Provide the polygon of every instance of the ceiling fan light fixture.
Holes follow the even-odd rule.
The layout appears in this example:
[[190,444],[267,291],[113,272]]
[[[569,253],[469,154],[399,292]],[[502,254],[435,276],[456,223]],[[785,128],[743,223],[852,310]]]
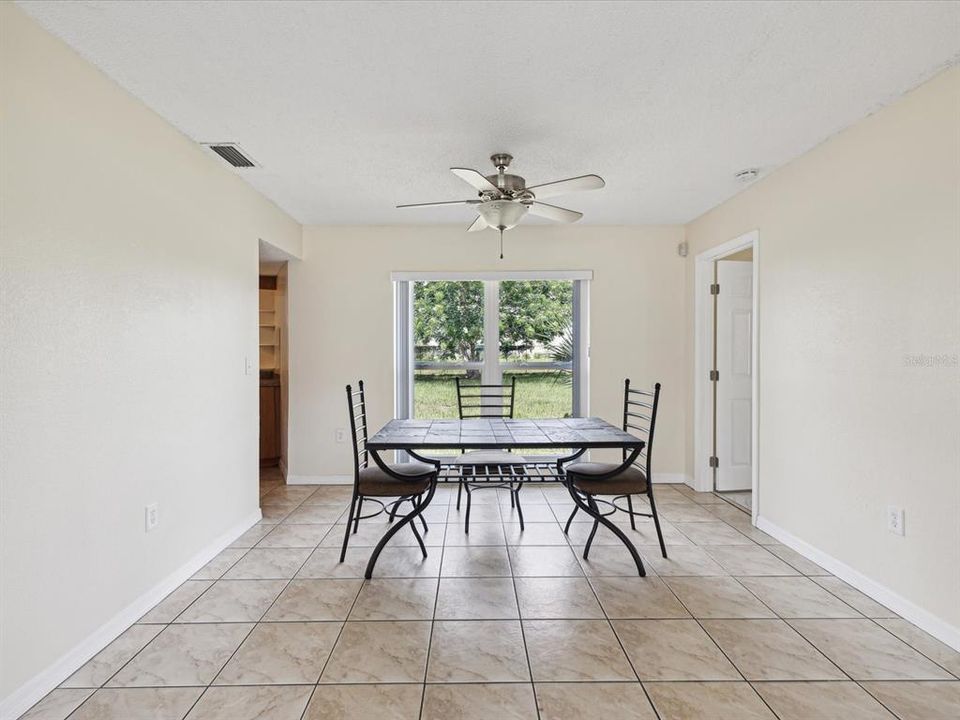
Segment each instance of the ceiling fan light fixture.
[[527,205],[516,201],[508,200],[493,200],[482,203],[477,206],[477,210],[489,227],[500,230],[507,230],[516,226],[528,211]]

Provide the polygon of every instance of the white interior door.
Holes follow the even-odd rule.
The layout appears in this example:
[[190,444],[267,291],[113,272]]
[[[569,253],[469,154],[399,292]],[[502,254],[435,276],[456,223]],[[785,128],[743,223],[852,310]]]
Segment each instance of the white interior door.
[[717,372],[715,417],[716,427],[716,455],[717,459],[716,486],[717,491],[750,490],[752,485],[752,434],[751,430],[752,396],[752,262],[719,260],[716,264],[718,286],[716,324],[716,366]]

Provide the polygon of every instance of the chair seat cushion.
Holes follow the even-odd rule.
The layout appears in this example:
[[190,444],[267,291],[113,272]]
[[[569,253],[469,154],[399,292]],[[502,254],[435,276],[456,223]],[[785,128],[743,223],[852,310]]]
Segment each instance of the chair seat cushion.
[[454,464],[459,465],[493,465],[520,464],[525,462],[524,458],[516,454],[498,450],[480,450],[476,451],[469,451],[459,456],[454,460]]
[[419,494],[426,491],[431,483],[429,475],[436,472],[435,466],[418,462],[389,464],[390,469],[398,474],[410,477],[410,481],[399,480],[389,475],[378,466],[373,464],[359,471],[359,493],[364,496],[379,497],[390,497]]
[[575,488],[585,493],[593,495],[623,495],[645,493],[647,489],[647,480],[643,471],[632,465],[611,478],[598,480],[590,478],[593,476],[599,476],[615,471],[621,463],[581,462],[567,466],[566,471]]

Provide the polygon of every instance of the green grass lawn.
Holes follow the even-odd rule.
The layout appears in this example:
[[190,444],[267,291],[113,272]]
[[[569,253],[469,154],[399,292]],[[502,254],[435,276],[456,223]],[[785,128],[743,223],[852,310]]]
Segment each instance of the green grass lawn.
[[[570,416],[572,409],[572,386],[553,373],[541,372],[516,372],[517,381],[514,418],[541,418]],[[416,418],[458,418],[458,412],[454,374],[418,370],[415,374],[414,393],[414,409]],[[504,375],[504,382],[509,384],[513,375]]]

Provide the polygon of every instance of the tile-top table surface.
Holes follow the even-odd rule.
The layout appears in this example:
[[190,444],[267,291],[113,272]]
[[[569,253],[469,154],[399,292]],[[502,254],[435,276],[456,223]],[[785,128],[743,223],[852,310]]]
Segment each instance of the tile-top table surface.
[[587,418],[429,420],[393,419],[367,440],[368,450],[465,449],[582,448],[643,448],[644,441],[601,419]]

